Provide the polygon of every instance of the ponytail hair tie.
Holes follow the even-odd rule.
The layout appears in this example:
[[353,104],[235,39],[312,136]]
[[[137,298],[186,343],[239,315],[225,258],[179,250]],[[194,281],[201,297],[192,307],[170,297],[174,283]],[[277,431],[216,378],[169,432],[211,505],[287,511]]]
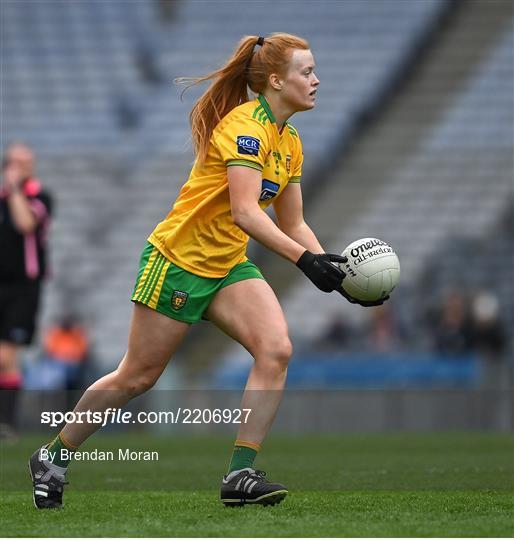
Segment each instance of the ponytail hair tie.
[[262,47],[264,43],[264,39],[266,38],[262,37],[258,37],[258,39],[256,45],[260,46],[261,47]]

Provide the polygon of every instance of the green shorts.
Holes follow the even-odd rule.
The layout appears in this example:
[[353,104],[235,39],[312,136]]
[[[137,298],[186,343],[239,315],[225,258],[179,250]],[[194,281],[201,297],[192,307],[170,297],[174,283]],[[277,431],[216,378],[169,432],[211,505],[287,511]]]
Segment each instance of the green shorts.
[[232,268],[226,277],[220,278],[207,278],[195,275],[177,266],[170,261],[155,247],[148,241],[141,255],[139,272],[131,300],[144,304],[169,317],[187,323],[195,323],[204,318],[204,314],[217,292],[224,287],[236,282],[254,278],[265,279],[256,265],[249,261],[241,263]]

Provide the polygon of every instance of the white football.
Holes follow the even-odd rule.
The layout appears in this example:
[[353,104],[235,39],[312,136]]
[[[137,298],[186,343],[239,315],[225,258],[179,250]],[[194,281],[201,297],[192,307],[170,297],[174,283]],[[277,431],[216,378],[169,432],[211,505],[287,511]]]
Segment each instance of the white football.
[[398,283],[400,274],[400,262],[394,250],[385,242],[376,238],[363,238],[348,245],[341,255],[348,257],[348,262],[340,265],[341,269],[346,273],[342,286],[349,296],[357,300],[368,301],[378,301],[389,295]]

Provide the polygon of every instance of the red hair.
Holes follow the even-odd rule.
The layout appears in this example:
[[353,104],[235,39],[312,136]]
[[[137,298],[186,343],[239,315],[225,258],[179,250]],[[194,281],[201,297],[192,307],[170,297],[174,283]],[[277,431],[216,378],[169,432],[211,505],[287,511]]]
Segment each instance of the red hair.
[[190,120],[195,153],[200,163],[206,160],[210,138],[218,122],[235,107],[249,101],[248,89],[257,94],[262,93],[267,85],[269,75],[273,73],[280,75],[285,75],[294,49],[301,49],[306,50],[310,48],[307,41],[294,35],[283,33],[275,33],[265,38],[263,44],[254,51],[259,39],[259,36],[246,36],[241,39],[233,54],[228,60],[223,67],[202,77],[194,78],[179,78],[175,82],[187,84],[185,90],[197,84],[207,81],[212,81],[211,85],[195,104],[190,114]]

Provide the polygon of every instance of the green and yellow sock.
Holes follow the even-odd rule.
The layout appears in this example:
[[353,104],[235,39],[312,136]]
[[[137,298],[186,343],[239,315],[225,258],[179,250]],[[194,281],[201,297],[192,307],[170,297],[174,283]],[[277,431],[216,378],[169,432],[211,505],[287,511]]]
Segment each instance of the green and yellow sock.
[[[64,439],[60,432],[57,437],[50,443],[47,449],[51,452],[55,452],[55,457],[52,462],[55,465],[65,468],[68,466],[71,459],[71,453],[78,448],[70,444]],[[70,457],[67,459],[65,456],[66,452],[60,452],[64,449],[68,450],[68,454]]]
[[253,463],[257,454],[260,449],[260,445],[255,443],[241,440],[236,440],[227,475],[228,474],[236,470],[240,470],[246,468],[253,468]]

